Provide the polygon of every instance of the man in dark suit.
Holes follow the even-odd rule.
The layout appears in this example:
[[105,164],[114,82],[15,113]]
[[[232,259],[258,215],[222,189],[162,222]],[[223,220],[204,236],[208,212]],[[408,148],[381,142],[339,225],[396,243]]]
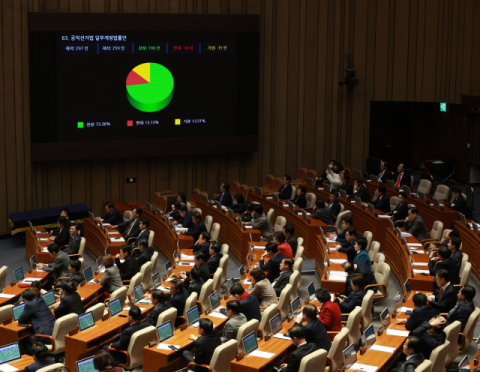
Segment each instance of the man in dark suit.
[[[148,240],[144,239],[140,239],[138,242],[138,250],[134,250],[134,254],[131,255],[135,258],[138,257],[137,259],[137,263],[139,267],[143,266],[146,262],[150,262],[154,253],[155,253],[155,249],[154,248],[150,246],[149,248],[148,244]],[[152,268],[153,271],[157,268]]]
[[352,218],[348,216],[343,216],[342,219],[341,225],[343,230],[343,232],[336,235],[336,239],[335,241],[341,244],[347,241],[346,236],[346,232],[349,227],[354,227],[353,224]]
[[421,353],[426,359],[430,358],[431,353],[436,347],[445,344],[446,335],[444,331],[445,325],[445,319],[441,317],[437,318],[433,318],[429,321],[425,321],[418,327],[411,332],[411,334],[420,338],[421,342]]
[[408,205],[406,201],[408,195],[404,192],[400,192],[398,196],[398,202],[395,208],[392,212],[393,218],[394,216],[394,221],[397,222],[398,220],[398,225],[396,224],[398,226],[402,227],[404,224],[404,220],[407,218],[408,214]]
[[291,246],[293,255],[295,256],[297,249],[298,245],[297,238],[293,225],[288,224],[284,226],[283,231],[284,234],[286,238],[286,242]]
[[386,161],[382,161],[384,162],[381,162],[380,167],[381,172],[378,174],[378,178],[382,183],[386,183],[387,180],[392,180],[394,177],[393,172],[389,169],[388,168],[388,164]]
[[69,281],[64,283],[62,287],[64,293],[60,301],[56,303],[54,313],[57,320],[63,316],[73,313],[80,315],[84,313],[85,309],[80,296],[77,292],[76,286],[73,282]]
[[427,296],[422,293],[416,293],[413,297],[413,302],[415,307],[412,312],[408,319],[397,319],[397,324],[405,323],[405,328],[410,331],[415,329],[425,322],[437,316],[437,311],[433,308],[427,305]]
[[283,258],[283,259],[280,264],[280,274],[277,280],[273,283],[275,291],[278,297],[280,297],[282,291],[285,287],[288,283],[289,285],[290,278],[293,273],[293,267],[294,263],[293,259],[289,258]]
[[204,223],[201,219],[201,214],[198,212],[193,212],[192,216],[192,220],[194,224],[194,226],[190,228],[186,231],[182,231],[181,234],[193,236],[193,241],[197,241],[199,237],[202,232],[207,231],[207,229]]
[[188,285],[187,290],[187,291],[189,295],[193,292],[197,292],[197,297],[200,295],[202,287],[205,282],[204,281],[201,277],[201,272],[199,268],[199,267],[194,266],[190,272],[190,280],[185,280],[185,285]]
[[[59,246],[54,243],[48,246],[48,250],[49,254],[54,261],[54,264],[50,264],[38,263],[37,267],[44,271],[49,272],[53,274],[51,279],[47,283],[44,287],[50,289],[55,283],[58,278],[63,277],[69,277],[70,272],[68,268],[70,261],[69,256],[64,252],[59,250]],[[62,285],[61,281],[59,281],[58,285]]]
[[114,364],[126,364],[126,356],[124,353],[118,352],[114,350],[108,350],[111,348],[118,350],[127,350],[132,336],[135,333],[151,325],[147,322],[141,324],[141,311],[139,307],[135,305],[131,305],[128,315],[129,326],[123,331],[119,339],[115,342],[109,345],[104,345],[103,349],[107,351],[111,354],[113,358]]
[[419,242],[425,239],[429,238],[427,229],[425,223],[422,218],[422,217],[418,215],[418,209],[415,207],[409,208],[407,217],[405,220],[405,231],[413,235]]
[[72,281],[75,285],[77,287],[85,280],[84,275],[81,271],[81,264],[80,260],[76,259],[72,259],[69,264],[68,269],[70,273],[70,277],[69,281]]
[[[168,299],[171,305],[177,309],[177,316],[183,316],[186,300],[188,299],[189,295],[187,291],[184,287],[184,282],[178,279],[171,282],[170,291],[170,298]],[[175,326],[177,327],[182,324],[182,321],[177,319]]]
[[466,325],[470,316],[475,310],[475,306],[473,303],[473,299],[475,298],[476,292],[475,288],[469,285],[465,285],[460,291],[458,295],[458,300],[455,306],[450,311],[446,322],[446,326],[448,326],[457,320],[461,322],[461,332],[463,332]]
[[[35,292],[30,288],[21,293],[26,304],[22,313],[18,320],[18,324],[32,324],[33,329],[33,333],[28,337],[23,340],[23,345],[28,355],[32,355],[32,342],[35,334],[52,335],[55,322],[55,317],[50,310],[43,299],[43,298],[35,296]],[[39,338],[36,340],[46,343],[50,343],[50,340],[46,338]]]
[[331,190],[329,197],[329,203],[325,203],[330,209],[335,219],[335,221],[338,215],[341,211],[341,205],[339,201],[339,195],[338,190],[334,189],[336,190]]
[[297,186],[296,195],[293,200],[294,205],[295,205],[303,209],[304,208],[306,208],[307,204],[306,195],[305,197],[306,190],[305,186],[301,185]]
[[234,298],[234,299],[240,302],[241,307],[241,311],[246,317],[248,321],[255,319],[261,322],[261,317],[260,306],[258,300],[255,296],[251,295],[247,292],[245,290],[241,284],[236,284],[230,289],[230,293]]
[[[160,314],[172,307],[171,303],[167,301],[167,298],[162,290],[154,289],[151,294],[151,300],[154,307],[148,316],[148,323],[156,328],[158,318]],[[178,314],[180,316],[184,314]]]
[[457,291],[450,281],[450,275],[448,271],[444,269],[436,270],[435,277],[436,283],[440,289],[434,300],[430,302],[430,306],[434,308],[440,313],[448,313],[455,305],[457,301]]
[[[378,197],[371,204],[377,209],[383,212],[384,213],[391,213],[390,205],[388,196],[386,196],[386,188],[382,185],[380,185],[377,190]],[[365,202],[364,207],[366,207],[369,205]]]
[[[194,341],[195,353],[185,349],[182,353],[182,358],[189,363],[194,362],[197,364],[209,365],[216,348],[222,344],[219,332],[213,328],[213,323],[210,319],[202,318],[199,322],[198,330],[199,338],[192,334],[188,338]],[[199,372],[207,371],[204,367],[196,367],[194,371]]]
[[123,218],[119,210],[115,208],[113,203],[112,202],[108,202],[105,206],[106,211],[106,215],[100,218],[96,216],[96,220],[101,219],[103,224],[104,223],[108,223],[112,225],[116,225],[120,224],[124,222]]
[[298,372],[302,359],[308,355],[319,349],[314,343],[306,342],[306,333],[304,328],[295,324],[289,331],[289,336],[292,341],[292,344],[297,348],[290,355],[287,363],[283,363],[281,366],[281,372]]
[[[277,245],[273,243],[268,243],[265,248],[266,252],[262,254],[259,263],[260,269],[264,271],[269,271],[267,277],[271,283],[276,279],[277,279],[280,273],[280,265],[285,256],[282,252],[278,252]],[[268,255],[270,260],[266,263],[265,262],[264,257]]]
[[209,258],[210,254],[210,247],[211,245],[210,240],[211,236],[210,235],[207,231],[204,231],[200,234],[198,239],[193,247],[193,253],[198,253],[200,252],[204,254],[207,259]]
[[[352,291],[347,298],[345,295],[340,295],[336,299],[338,302],[342,313],[348,313],[348,314],[354,310],[356,306],[362,306],[363,299],[366,294],[365,288],[365,279],[362,274],[354,274],[350,276],[351,282]],[[345,321],[347,317],[343,316],[341,321]]]
[[305,338],[307,342],[315,344],[317,348],[329,351],[331,347],[331,341],[329,336],[323,324],[317,317],[318,313],[317,308],[314,304],[306,304],[303,309],[303,314],[299,315],[296,320],[297,324],[301,325],[303,321],[307,323],[302,326],[305,331]]
[[221,246],[218,242],[213,242],[210,246],[209,252],[210,256],[210,257],[207,262],[207,265],[211,274],[214,274],[219,266],[221,258],[224,256],[221,252]]
[[358,274],[362,274],[365,279],[365,285],[377,284],[375,276],[370,267],[364,263],[359,261],[355,261],[355,263],[347,262],[343,264],[344,270],[347,273],[348,277],[346,281],[346,289],[345,294],[348,296],[351,290],[350,280],[350,276],[356,273]]
[[[141,218],[139,224],[139,233],[135,240],[131,245],[132,249],[137,248],[140,240],[145,239],[148,243],[150,233],[148,229],[150,223],[149,219],[145,218]],[[128,239],[125,240],[128,241]]]
[[347,258],[348,262],[352,262],[355,258],[356,254],[355,247],[355,242],[356,232],[355,227],[351,226],[346,229],[345,234],[345,240],[342,244],[338,244],[336,247],[338,252],[347,254]]
[[[440,247],[437,252],[438,256],[436,257],[432,257],[428,264],[430,275],[435,276],[436,271],[443,269],[448,270],[452,284],[460,284],[460,279],[459,275],[455,261],[451,257],[451,251],[446,247]],[[434,294],[438,294],[439,288],[435,281],[433,284],[433,290]]]
[[[210,271],[208,266],[206,262],[205,261],[205,257],[203,253],[199,252],[194,254],[194,267],[197,267],[200,271],[200,276],[203,280],[205,282],[209,280],[210,276]],[[190,272],[180,272],[180,277],[186,281],[187,286],[190,280]]]
[[43,342],[36,341],[32,348],[34,363],[30,364],[25,368],[25,372],[35,372],[40,369],[47,367],[55,363],[55,360],[51,359],[45,359],[50,355],[48,349]]
[[405,372],[415,372],[416,368],[425,360],[424,356],[421,354],[422,348],[422,342],[420,338],[416,336],[409,336],[403,345],[403,352],[407,358],[405,359],[401,358],[403,361],[395,363],[393,367],[390,371]]
[[57,219],[57,222],[58,228],[52,231],[52,237],[51,235],[49,239],[60,247],[61,246],[68,245],[70,238],[70,233],[69,228],[70,226],[67,227],[67,220],[65,217],[61,216]]
[[233,204],[233,200],[231,195],[229,191],[230,189],[230,185],[228,182],[224,182],[220,187],[220,193],[219,197],[214,200],[210,200],[210,205],[215,205],[215,201],[219,201],[220,202],[222,206],[228,207],[232,205]]
[[132,218],[128,221],[119,223],[118,225],[111,225],[110,228],[113,229],[119,229],[123,234],[125,241],[127,241],[131,237],[138,237],[140,230],[139,226],[141,218],[142,212],[141,208],[137,207],[132,209]]
[[402,163],[400,163],[397,168],[397,172],[395,173],[393,178],[394,182],[395,188],[400,189],[401,189],[401,187],[405,185],[409,187],[411,187],[411,175],[405,171],[405,165]]
[[193,227],[192,213],[188,211],[187,205],[183,204],[178,207],[178,212],[180,216],[180,217],[177,221],[173,221],[172,224],[181,226],[183,228],[188,228],[186,229]]
[[69,231],[70,235],[70,239],[67,247],[63,248],[63,250],[67,255],[78,254],[80,246],[81,241],[80,230],[80,225],[76,224],[72,225],[71,224]]
[[456,187],[452,189],[452,199],[449,205],[450,208],[457,211],[462,214],[466,215],[468,211],[468,207],[465,199],[462,194],[460,189]]
[[291,176],[289,175],[284,175],[283,178],[283,184],[279,190],[279,191],[274,194],[278,194],[279,199],[288,200],[290,200],[292,196],[292,187],[290,184],[291,180]]
[[[139,272],[139,267],[136,259],[130,255],[131,249],[128,244],[125,244],[120,247],[119,252],[116,256],[115,263],[118,269],[121,270],[121,280],[131,280],[134,275]],[[121,262],[123,259],[123,263]]]
[[362,203],[369,203],[371,202],[371,198],[369,192],[367,188],[364,184],[365,181],[364,178],[357,178],[354,183],[354,195],[355,197],[359,197],[361,199]]
[[[326,203],[322,198],[318,198],[316,201],[314,209],[312,216],[315,219],[321,220],[323,222],[327,225],[335,225],[336,219],[331,210],[326,204]],[[330,231],[328,232],[334,232],[332,231],[334,230]]]
[[451,259],[455,262],[458,273],[460,273],[461,266],[463,258],[463,254],[460,250],[461,244],[462,244],[460,239],[454,237],[449,240],[449,241],[447,245],[448,249],[452,252]]

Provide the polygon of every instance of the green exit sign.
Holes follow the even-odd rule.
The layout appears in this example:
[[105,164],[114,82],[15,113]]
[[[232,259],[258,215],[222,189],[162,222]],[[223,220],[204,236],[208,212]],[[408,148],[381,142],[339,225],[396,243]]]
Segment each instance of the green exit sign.
[[446,112],[447,110],[447,103],[442,103],[444,102],[440,103],[440,111],[442,112]]

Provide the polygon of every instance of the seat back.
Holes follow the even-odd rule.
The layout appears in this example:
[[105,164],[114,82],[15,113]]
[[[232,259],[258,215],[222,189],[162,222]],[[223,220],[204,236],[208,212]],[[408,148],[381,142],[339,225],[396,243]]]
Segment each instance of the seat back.
[[376,241],[373,241],[370,246],[369,255],[371,261],[375,261],[375,259],[379,252],[380,247],[380,243]]
[[200,199],[201,191],[201,190],[197,188],[192,191],[192,195],[190,201],[191,207],[195,208],[196,206],[196,201]]
[[351,211],[348,210],[340,213],[339,213],[336,219],[335,226],[337,230],[337,234],[343,233],[344,229],[342,227],[342,221],[344,217],[351,217]]
[[303,258],[300,257],[295,259],[294,264],[293,270],[296,270],[302,273],[303,265]]
[[289,284],[293,286],[292,287],[290,298],[290,302],[294,300],[297,295],[298,290],[301,285],[301,274],[296,270],[295,269],[290,277],[289,282]]
[[297,250],[295,255],[294,260],[297,260],[299,258],[303,258],[304,248],[303,246],[297,246]]
[[224,254],[219,263],[219,267],[221,267],[223,272],[222,273],[223,282],[224,282],[228,279],[227,276],[228,262],[229,256],[228,254]]
[[313,169],[311,169],[307,171],[306,177],[309,178],[310,178],[315,182],[317,178],[317,172]]
[[468,284],[469,284],[469,280],[472,266],[470,262],[466,262],[464,266],[462,273],[461,271],[460,285],[464,286]]
[[175,323],[177,315],[177,309],[173,307],[172,307],[168,309],[159,314],[158,318],[157,319],[156,327],[157,327],[166,322],[170,320],[172,327],[176,324]]
[[126,369],[133,369],[136,367],[143,365],[143,348],[148,345],[151,340],[156,340],[156,328],[152,326],[149,326],[134,333],[131,338],[128,346],[127,351],[130,356],[130,361],[129,365],[124,368]]
[[462,261],[460,271],[460,273],[463,273],[463,271],[467,262],[469,261],[469,257],[466,253],[462,253]]
[[210,234],[212,227],[213,223],[213,219],[212,216],[208,215],[205,218],[205,222],[204,222],[208,233],[209,232]]
[[276,219],[274,227],[274,232],[282,232],[284,227],[286,224],[286,218],[282,216],[278,216]]
[[157,251],[155,251],[152,256],[151,260],[150,260],[152,263],[152,272],[155,273],[157,268],[158,257],[159,255]]
[[134,288],[142,283],[142,273],[140,272],[136,274],[135,274],[130,281],[130,282],[127,293],[133,298],[133,290]]
[[126,287],[122,287],[115,290],[110,296],[110,300],[108,301],[112,301],[118,298],[120,299],[120,301],[122,308],[125,306],[126,299],[128,290],[127,289]]
[[295,199],[296,195],[296,190],[297,190],[296,186],[293,186],[292,184],[292,191],[290,199],[292,200]]
[[362,312],[362,308],[360,306],[356,306],[354,310],[348,315],[348,319],[346,327],[347,328],[349,329],[349,342],[353,342],[354,344],[358,343],[361,337],[360,326]]
[[298,237],[297,240],[297,246],[303,246],[304,240],[304,238],[302,237]]
[[268,174],[265,178],[264,184],[262,187],[262,191],[266,192],[273,191],[278,191],[276,190],[272,190],[272,187],[274,183],[274,177],[272,174]]
[[152,267],[152,262],[146,262],[146,263],[142,265],[140,269],[140,273],[142,276],[142,281],[141,281],[143,288],[145,292],[149,289],[151,285]]
[[273,184],[271,190],[272,192],[276,192],[277,191],[281,188],[283,184],[283,180],[281,178],[277,177],[275,179],[274,177]]
[[363,236],[364,237],[367,239],[367,245],[366,249],[368,253],[370,250],[371,245],[372,241],[372,232],[368,231],[364,231]]
[[212,367],[212,372],[231,372],[230,365],[232,360],[234,360],[237,352],[238,344],[237,340],[229,340],[229,341],[217,347],[214,352],[210,364],[211,369]]
[[82,257],[83,257],[86,243],[86,239],[83,237],[81,237],[79,249],[78,254]]
[[190,203],[188,200],[186,204],[188,212],[190,212],[192,207],[191,203]]
[[272,332],[271,326],[269,320],[278,314],[278,309],[277,304],[273,304],[264,309],[264,310],[262,314],[261,320],[258,328],[261,330],[263,337],[268,334]]
[[209,278],[202,286],[198,300],[202,307],[200,314],[201,313],[210,308],[210,301],[208,296],[212,294],[213,284],[213,280]]
[[155,238],[155,232],[153,230],[149,230],[148,246],[151,247],[153,246],[154,236]]
[[52,354],[57,354],[65,351],[65,336],[69,334],[69,330],[70,331],[77,328],[78,322],[78,315],[74,313],[63,316],[55,321],[55,324],[52,332],[52,336],[54,340],[55,348],[48,352]]
[[290,312],[290,301],[292,289],[292,285],[288,283],[282,291],[277,306],[279,309],[281,316],[282,323],[287,318]]
[[130,210],[126,210],[123,215],[123,218],[125,222],[130,220],[131,218],[132,220],[132,211]]
[[7,276],[8,268],[7,266],[2,266],[0,269],[0,284],[1,288],[6,288],[6,280]]
[[[386,287],[388,287],[388,283],[390,274],[390,266],[385,262],[381,262],[383,263],[378,264],[374,275],[378,284],[385,284]],[[387,290],[383,287],[379,286],[378,288],[377,286],[378,293],[379,291],[382,296],[384,295],[388,295],[389,294],[384,292]]]
[[201,216],[202,214],[202,209],[197,207],[195,207],[193,211],[194,212],[198,212]]
[[275,212],[273,208],[270,208],[270,209],[267,214],[267,219],[271,222],[269,223],[273,224],[273,220],[274,214]]
[[221,287],[224,282],[223,279],[223,269],[220,267],[218,267],[215,272],[214,276],[213,277],[213,285],[212,290],[217,292],[220,297],[221,295]]
[[295,183],[302,184],[306,182],[305,177],[306,179],[307,172],[307,168],[303,167],[301,167],[298,171],[296,180],[292,181],[292,183]]
[[237,352],[240,353],[245,352],[244,344],[242,340],[242,338],[248,335],[249,333],[254,332],[259,328],[259,322],[257,319],[253,319],[244,324],[239,328],[238,328],[236,340],[237,342]]
[[306,197],[307,203],[306,207],[309,208],[313,208],[315,206],[316,200],[316,195],[314,193],[308,192],[307,194],[306,192]]
[[244,199],[247,200],[247,196],[248,196],[249,189],[248,185],[244,184],[241,184],[238,189],[237,193],[238,193],[244,196]]
[[84,264],[84,258],[81,257],[78,259],[81,263],[81,267],[79,271],[79,272],[83,272]]
[[327,360],[327,350],[320,349],[302,358],[298,372],[317,371],[325,371],[326,364]]
[[[196,305],[197,297],[197,292],[193,291],[187,299],[185,305],[183,316],[188,320],[187,311]],[[202,288],[203,290],[203,287]]]
[[230,192],[233,198],[238,192],[238,188],[240,187],[240,185],[238,181],[235,181],[230,184]]
[[460,331],[461,327],[461,321],[456,321],[443,329],[446,335],[446,339],[450,342],[449,348],[447,350],[447,355],[445,361],[445,365],[452,363],[459,354],[459,352],[457,344]]
[[338,370],[341,365],[345,363],[345,360],[343,350],[345,349],[347,340],[348,339],[349,329],[345,327],[335,336],[328,354],[332,360],[332,364],[329,370],[333,372]]
[[444,199],[447,200],[448,200],[448,198],[450,191],[449,187],[445,185],[437,185],[435,192],[434,197],[440,200]]
[[223,255],[227,254],[228,256],[229,250],[229,245],[227,244],[222,244],[221,252]]
[[480,308],[476,307],[474,311],[470,315],[468,320],[463,331],[463,333],[465,336],[465,345],[459,350],[462,352],[468,349],[473,339],[473,338],[475,327],[479,319],[480,315]]
[[52,364],[37,370],[37,372],[41,371],[42,372],[48,372],[53,371],[58,368],[63,368],[65,367],[64,364],[60,363],[55,363],[53,364]]
[[218,242],[220,230],[220,224],[218,223],[214,223],[211,230],[211,240]]
[[422,192],[426,194],[424,195],[429,195],[430,193],[432,184],[430,180],[424,179],[422,179],[419,184],[417,189],[417,193],[420,192]]
[[372,312],[374,297],[374,291],[372,290],[368,290],[362,301],[362,309],[361,314],[363,318],[363,322],[362,333],[372,322]]
[[441,236],[442,236],[443,230],[444,225],[443,222],[436,220],[438,221],[435,221],[432,227],[432,229],[430,233],[430,238],[440,240]]
[[104,304],[100,302],[92,306],[85,310],[85,312],[92,312],[93,314],[94,321],[96,322],[101,320],[105,312],[105,308],[106,309]]
[[431,361],[429,360],[424,360],[415,370],[415,372],[432,372],[432,366],[433,366]]
[[8,305],[4,305],[0,307],[0,324],[3,324],[3,321],[12,318],[12,311],[13,305],[9,304]]
[[392,196],[392,198],[391,196],[389,200],[390,206],[390,210],[393,211],[396,207],[398,203],[398,197],[396,196]]
[[432,371],[439,372],[444,372],[445,370],[445,362],[447,354],[447,351],[450,345],[450,343],[447,339],[444,344],[437,347],[433,350],[431,354],[429,359],[432,364]]
[[378,265],[385,262],[385,255],[381,253],[378,253],[375,258],[374,263],[372,266],[372,271],[374,274],[377,270]]

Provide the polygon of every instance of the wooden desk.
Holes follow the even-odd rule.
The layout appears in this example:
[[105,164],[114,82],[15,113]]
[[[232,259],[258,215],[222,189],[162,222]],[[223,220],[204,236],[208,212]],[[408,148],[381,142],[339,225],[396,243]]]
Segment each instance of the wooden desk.
[[[46,249],[49,245],[54,242],[40,240],[40,244],[42,248],[42,251],[39,250],[37,239],[35,235],[31,229],[27,228],[25,231],[26,242],[25,240],[26,248],[26,257],[28,261],[35,254],[37,262],[47,262],[53,260]],[[39,235],[40,239],[44,238],[48,238],[51,236],[42,228],[35,229]]]
[[[115,242],[109,243],[108,239],[106,235],[99,225],[94,224],[88,217],[84,221],[84,234],[86,242],[86,249],[90,251],[95,257],[104,256],[105,248],[108,247],[112,256],[114,256],[119,253],[119,249],[121,245],[125,244],[125,242]],[[120,235],[110,236],[113,237],[122,237]]]
[[35,362],[32,356],[26,355],[27,354],[23,355],[22,355],[21,359],[20,359],[7,363],[11,366],[16,368],[20,372],[24,371],[27,366]]
[[462,242],[462,252],[469,256],[469,261],[472,265],[472,272],[480,281],[480,254],[479,250],[480,244],[480,237],[472,230],[460,221],[455,221],[455,226],[458,230],[460,234],[460,238]]
[[[14,295],[12,298],[6,298],[0,297],[0,307],[7,304],[12,304],[16,303],[22,292],[29,288],[19,288],[18,283],[13,286],[9,285],[1,290],[3,294]],[[25,272],[25,278],[38,278],[38,280],[42,282],[46,282],[46,280],[49,274],[48,272],[37,272],[36,270],[30,273]]]

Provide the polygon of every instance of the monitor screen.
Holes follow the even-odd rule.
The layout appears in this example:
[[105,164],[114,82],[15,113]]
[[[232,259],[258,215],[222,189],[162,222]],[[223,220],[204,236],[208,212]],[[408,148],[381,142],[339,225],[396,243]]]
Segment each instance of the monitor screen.
[[382,324],[384,327],[388,327],[390,324],[390,316],[388,308],[386,308],[381,312],[380,316]]
[[243,264],[239,269],[240,276],[243,276],[245,273],[245,267]]
[[460,362],[458,365],[459,369],[459,372],[468,372],[470,371],[470,367],[469,364],[470,364],[468,359],[468,355],[465,355],[465,356]]
[[110,310],[110,315],[113,317],[119,313],[123,311],[120,298],[117,298],[112,301],[108,302],[109,312]]
[[109,255],[110,253],[109,247],[106,247],[105,250],[105,255]]
[[82,315],[78,316],[78,321],[80,329],[80,331],[83,331],[94,326],[96,324],[95,323],[92,312],[89,312]]
[[100,258],[97,258],[96,262],[99,269],[102,267],[103,267],[102,262],[102,256],[98,257]]
[[157,332],[159,343],[160,343],[172,337],[173,337],[173,331],[172,326],[170,321],[168,321],[164,323],[157,327]]
[[0,293],[2,293],[2,288],[0,284]]
[[408,294],[411,292],[411,291],[409,283],[409,279],[407,279],[404,284],[405,293]]
[[159,272],[155,273],[152,277],[152,281],[153,287],[155,287],[162,282],[161,281],[161,280]]
[[172,266],[170,261],[167,261],[164,266],[165,266],[165,271],[167,276],[171,274],[170,273]]
[[93,278],[93,273],[91,267],[88,267],[88,268],[84,270],[84,274],[85,280],[86,283],[90,282]]
[[186,368],[183,368],[179,370],[175,371],[176,372],[188,372],[188,367],[184,367]]
[[83,359],[76,362],[77,368],[77,372],[98,372],[95,368],[93,363],[94,357],[88,357],[90,358]]
[[24,275],[23,268],[18,268],[18,269],[14,271],[14,276],[17,283],[19,283],[24,279]]
[[299,297],[298,296],[291,302],[292,312],[296,312],[300,307],[301,305]]
[[398,306],[402,304],[402,296],[400,292],[398,292],[394,298],[394,299],[396,306]]
[[282,323],[280,314],[277,314],[277,315],[271,318],[270,321],[271,328],[272,332],[272,336],[273,335],[281,331],[282,329]]
[[56,302],[56,299],[54,294],[53,291],[50,291],[42,295],[42,297],[47,305],[48,306],[50,306]]
[[143,285],[141,284],[136,287],[135,287],[133,291],[134,291],[135,300],[138,301],[143,298],[144,294],[144,292]]
[[365,331],[364,334],[365,340],[365,344],[368,348],[369,347],[375,343],[376,341],[375,331],[372,323]]
[[200,318],[198,307],[199,306],[195,306],[187,311],[187,314],[189,325],[191,325],[197,322]]
[[14,321],[17,321],[23,312],[26,304],[24,303],[16,306],[15,306],[12,308]]
[[234,211],[232,209],[228,208],[229,216],[233,219],[235,218],[234,213]]
[[315,289],[314,282],[311,282],[307,287],[308,293],[311,301],[312,300],[313,300],[315,296]]
[[258,345],[255,332],[253,332],[242,338],[242,340],[243,340],[246,353],[247,354],[249,354],[258,348]]
[[357,362],[357,358],[355,348],[355,346],[352,342],[344,351],[344,356],[345,360],[346,370],[350,370],[353,364],[355,364]]
[[234,284],[234,279],[232,278],[230,278],[227,282],[228,289],[230,290],[233,286],[235,283]]
[[220,306],[220,300],[219,296],[217,292],[214,292],[213,294],[209,296],[212,310]]
[[11,361],[16,360],[21,358],[21,355],[18,342],[17,342],[4,346],[0,347],[0,364],[7,363]]

